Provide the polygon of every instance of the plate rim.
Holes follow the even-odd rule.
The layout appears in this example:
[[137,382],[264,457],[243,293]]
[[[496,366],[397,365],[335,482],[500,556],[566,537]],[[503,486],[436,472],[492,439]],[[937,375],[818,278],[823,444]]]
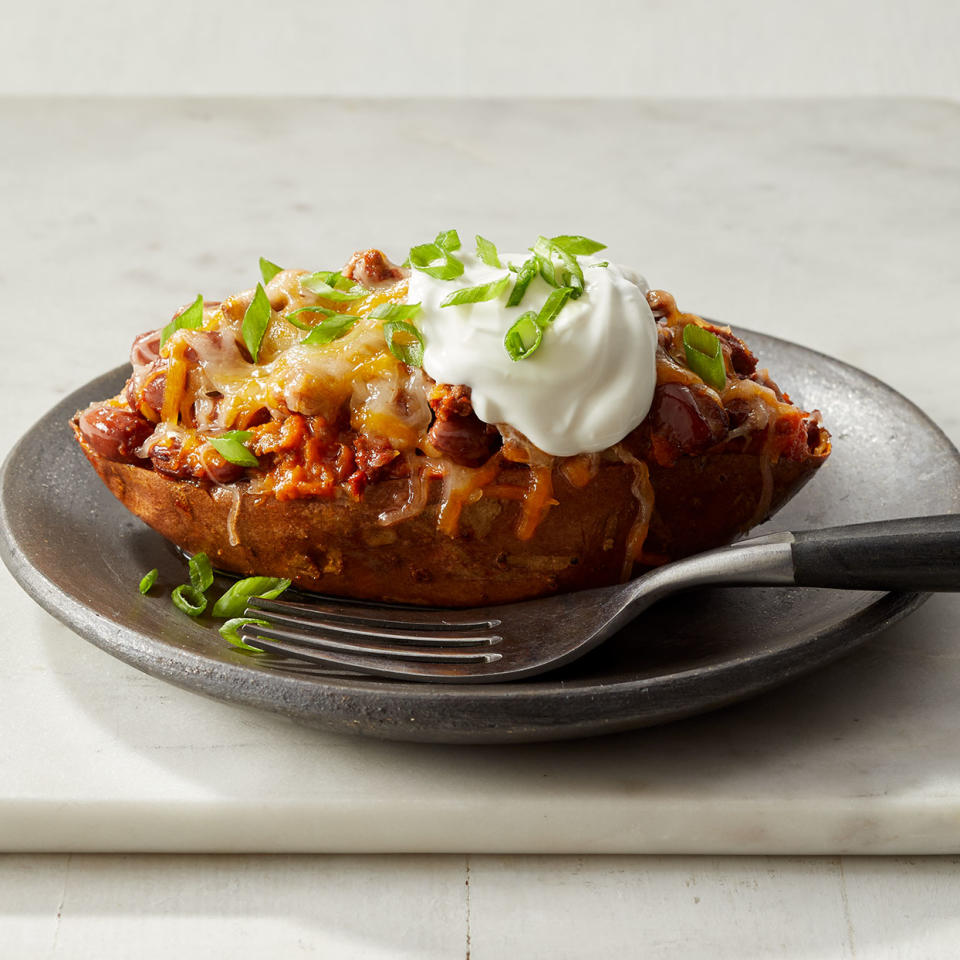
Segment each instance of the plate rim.
[[[342,720],[335,722],[328,712],[308,715],[268,701],[261,693],[277,686],[314,693],[318,705],[326,697],[346,692],[372,699],[434,703],[438,700],[494,702],[522,699],[534,706],[564,696],[582,700],[598,696],[606,700],[638,693],[653,684],[722,677],[734,669],[730,660],[654,676],[631,676],[613,680],[554,680],[537,678],[509,683],[449,685],[408,682],[386,683],[381,679],[261,671],[186,648],[172,649],[165,641],[96,613],[80,600],[53,582],[34,564],[14,536],[7,515],[8,479],[23,453],[36,426],[58,415],[101,380],[124,378],[130,366],[123,363],[73,390],[34,422],[10,450],[0,469],[0,557],[22,589],[47,612],[93,645],[148,674],[188,690],[216,699],[265,709],[314,726],[384,738],[449,743],[497,743],[566,739],[636,728],[710,710],[772,688],[838,658],[918,607],[930,594],[912,593],[880,593],[848,623],[807,637],[795,645],[749,658],[756,669],[795,659],[798,653],[831,637],[837,641],[810,664],[804,661],[756,687],[739,688],[728,700],[697,706],[676,715],[648,721],[634,715],[594,725],[576,721],[569,729],[556,718],[542,726],[506,729],[502,726],[455,731],[448,725],[442,729],[393,729],[345,726]],[[872,374],[815,349],[745,328],[735,328],[746,337],[800,350],[812,360],[821,359],[840,366],[907,405],[950,454],[958,476],[957,489],[960,498],[960,453],[946,434],[918,405]],[[219,680],[217,691],[198,681]],[[231,681],[232,697],[222,690],[224,680]],[[851,628],[863,619],[868,620],[859,631]]]

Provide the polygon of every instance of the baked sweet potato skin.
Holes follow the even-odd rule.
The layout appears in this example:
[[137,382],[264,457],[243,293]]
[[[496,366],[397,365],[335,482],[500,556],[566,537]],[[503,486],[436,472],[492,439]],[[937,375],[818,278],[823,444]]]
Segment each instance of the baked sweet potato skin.
[[[360,503],[346,497],[284,501],[248,493],[244,482],[221,487],[202,481],[174,480],[144,466],[105,459],[88,444],[75,419],[72,427],[87,458],[113,494],[131,511],[186,552],[206,552],[218,568],[239,573],[286,577],[304,589],[348,597],[437,606],[464,607],[501,603],[615,583],[623,578],[628,538],[638,510],[633,492],[634,472],[627,464],[606,461],[586,487],[575,487],[554,471],[554,505],[527,541],[516,538],[520,504],[486,497],[464,506],[456,537],[438,531],[436,502],[421,513],[386,528],[377,521],[380,512],[406,492],[405,480],[386,480],[371,486]],[[650,467],[655,502],[643,556],[673,559],[724,544],[777,510],[810,478],[830,452],[828,434],[821,428],[806,457],[766,463],[760,454],[722,452],[682,458],[670,467]]]

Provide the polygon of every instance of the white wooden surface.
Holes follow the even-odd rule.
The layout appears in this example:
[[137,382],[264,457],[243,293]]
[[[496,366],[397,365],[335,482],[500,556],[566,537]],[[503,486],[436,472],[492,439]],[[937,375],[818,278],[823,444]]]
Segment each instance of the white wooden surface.
[[248,857],[43,855],[0,857],[0,954],[6,960],[136,958],[329,957],[339,960],[445,960],[449,958],[549,960],[620,956],[659,960],[830,960],[953,960],[960,940],[960,862],[955,858],[476,857],[450,856],[368,857]]

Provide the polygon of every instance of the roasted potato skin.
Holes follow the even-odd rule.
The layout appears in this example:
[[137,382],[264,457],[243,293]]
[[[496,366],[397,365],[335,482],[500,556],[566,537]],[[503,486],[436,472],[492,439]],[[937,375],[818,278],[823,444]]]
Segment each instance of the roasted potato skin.
[[[516,538],[520,504],[484,497],[464,507],[455,538],[438,531],[436,502],[416,516],[387,527],[378,523],[378,514],[406,491],[406,481],[389,479],[370,486],[360,502],[347,497],[285,501],[249,494],[245,480],[223,487],[204,481],[173,479],[142,465],[104,459],[87,441],[74,418],[73,429],[88,460],[117,499],[165,537],[188,552],[205,551],[218,568],[239,573],[286,577],[302,588],[340,596],[435,606],[466,607],[500,603],[616,583],[623,578],[627,539],[637,511],[631,467],[606,461],[586,487],[575,487],[554,471],[554,505],[527,541]],[[724,544],[762,519],[765,468],[760,454],[719,452],[681,458],[670,467],[652,466],[649,475],[657,497],[643,555],[670,560]],[[778,459],[767,476],[770,515],[811,477],[829,453],[829,436],[823,429],[803,460]]]

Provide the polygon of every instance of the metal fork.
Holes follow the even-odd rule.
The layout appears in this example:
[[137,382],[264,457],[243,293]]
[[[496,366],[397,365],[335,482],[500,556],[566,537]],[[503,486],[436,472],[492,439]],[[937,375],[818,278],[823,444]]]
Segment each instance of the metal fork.
[[870,523],[793,533],[785,532],[750,539],[666,565],[628,583],[519,603],[462,610],[449,610],[365,604],[322,597],[308,603],[252,598],[245,615],[268,620],[270,625],[246,624],[240,632],[245,642],[261,649],[331,667],[401,679],[451,683],[484,683],[529,677],[569,663],[593,649],[661,597],[689,587],[712,585],[822,587],[861,590],[960,591],[960,513]]

